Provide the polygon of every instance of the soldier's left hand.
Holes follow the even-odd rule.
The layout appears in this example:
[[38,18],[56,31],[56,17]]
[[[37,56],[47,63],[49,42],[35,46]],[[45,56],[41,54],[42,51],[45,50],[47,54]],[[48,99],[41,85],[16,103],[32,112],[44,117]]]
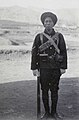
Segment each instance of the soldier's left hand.
[[61,75],[65,73],[67,71],[64,69],[60,69]]
[[40,76],[40,72],[36,69],[37,70],[33,70],[33,75],[39,77]]

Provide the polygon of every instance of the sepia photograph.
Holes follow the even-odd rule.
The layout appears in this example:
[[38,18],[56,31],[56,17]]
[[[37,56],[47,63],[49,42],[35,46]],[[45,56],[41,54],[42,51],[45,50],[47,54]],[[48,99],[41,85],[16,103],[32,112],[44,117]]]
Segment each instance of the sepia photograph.
[[0,0],[0,120],[79,120],[79,1],[77,0]]

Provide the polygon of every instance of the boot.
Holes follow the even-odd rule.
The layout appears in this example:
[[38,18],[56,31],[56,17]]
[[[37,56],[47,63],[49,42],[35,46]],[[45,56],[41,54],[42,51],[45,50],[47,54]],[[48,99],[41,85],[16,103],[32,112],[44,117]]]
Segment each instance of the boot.
[[51,114],[57,113],[56,112],[58,99],[58,91],[51,91]]
[[42,120],[46,120],[46,119],[50,118],[50,113],[46,112],[45,113],[41,118]]
[[51,115],[54,115],[56,113],[57,103],[57,99],[53,99],[52,101],[51,108]]
[[51,114],[51,118],[55,119],[56,120],[63,120],[63,117],[56,112],[57,113]]
[[45,119],[49,118],[50,114],[49,101],[48,91],[42,91],[42,98],[45,111],[45,114],[40,118]]

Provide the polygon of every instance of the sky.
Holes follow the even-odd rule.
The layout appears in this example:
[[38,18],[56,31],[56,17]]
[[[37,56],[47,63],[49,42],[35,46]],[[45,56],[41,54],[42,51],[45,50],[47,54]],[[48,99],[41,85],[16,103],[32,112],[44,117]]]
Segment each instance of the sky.
[[54,9],[69,8],[79,8],[79,0],[0,0],[0,7],[16,6],[26,7],[25,8],[30,6],[31,7],[43,8]]

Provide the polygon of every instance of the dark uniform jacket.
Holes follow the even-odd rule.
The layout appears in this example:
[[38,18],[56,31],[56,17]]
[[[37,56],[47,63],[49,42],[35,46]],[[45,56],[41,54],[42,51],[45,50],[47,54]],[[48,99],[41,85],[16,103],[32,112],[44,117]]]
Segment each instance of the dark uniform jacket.
[[[31,70],[40,69],[40,68],[55,69],[61,69],[59,68],[63,69],[67,69],[67,55],[66,46],[63,35],[60,33],[58,35],[59,38],[58,47],[60,49],[60,53],[63,57],[63,61],[61,63],[56,61],[53,59],[48,59],[48,57],[54,55],[55,51],[56,53],[54,46],[52,45],[43,52],[41,53],[39,50],[39,46],[41,45],[40,34],[39,32],[35,38],[32,49],[31,65]],[[42,62],[39,56],[39,54],[47,54],[48,55],[45,59],[47,60]],[[47,42],[48,40],[43,34],[43,43]],[[51,38],[54,34],[55,36],[55,33],[54,29],[52,29],[52,33],[50,34]],[[49,35],[45,29],[44,32],[45,33]],[[57,43],[57,41],[54,42]]]

